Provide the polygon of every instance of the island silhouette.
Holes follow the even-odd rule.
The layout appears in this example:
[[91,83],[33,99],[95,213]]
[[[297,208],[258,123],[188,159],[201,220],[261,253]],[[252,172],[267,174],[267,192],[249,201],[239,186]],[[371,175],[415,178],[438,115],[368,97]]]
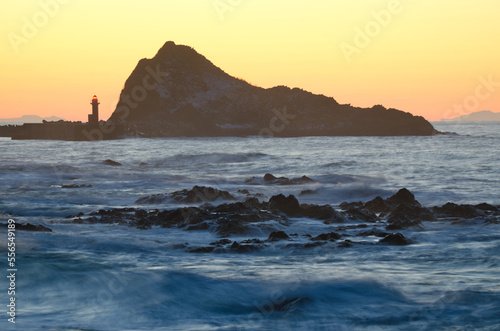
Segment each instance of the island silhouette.
[[423,117],[395,109],[388,109],[381,105],[365,108],[355,107],[350,104],[340,104],[333,98],[312,93],[299,88],[280,86],[267,89],[255,86],[241,79],[230,76],[192,48],[169,40],[152,59],[141,59],[125,83],[115,110],[107,121],[100,121],[98,114],[98,101],[95,95],[92,100],[92,112],[88,117],[89,123],[60,121],[16,126],[0,127],[0,135],[20,139],[82,140],[104,140],[131,137],[196,137],[239,136],[284,137],[319,136],[425,136],[440,133]]
[[276,136],[284,137],[305,136],[378,136],[431,135],[438,133],[431,124],[422,117],[394,109],[387,109],[380,105],[369,108],[354,107],[349,104],[340,104],[333,98],[315,94],[301,89],[279,86],[267,89],[252,85],[241,79],[230,76],[192,48],[169,40],[152,59],[141,59],[126,82],[115,110],[109,119],[110,123],[125,123],[127,134],[148,137],[191,136]]

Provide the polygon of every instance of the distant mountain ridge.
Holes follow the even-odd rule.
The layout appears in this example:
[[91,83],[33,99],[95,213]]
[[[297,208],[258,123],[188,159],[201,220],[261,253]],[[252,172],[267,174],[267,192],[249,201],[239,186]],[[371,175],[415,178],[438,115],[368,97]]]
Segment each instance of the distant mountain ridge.
[[41,123],[44,121],[42,120],[49,121],[55,121],[64,120],[62,119],[54,116],[43,118],[37,115],[23,115],[22,117],[16,118],[0,119],[0,123],[16,124],[31,123]]
[[500,121],[500,112],[494,112],[487,110],[483,111],[480,111],[465,115],[462,116],[449,119],[443,119],[443,121]]
[[381,105],[370,108],[360,108],[340,104],[332,98],[311,93],[298,88],[291,88],[280,86],[268,89],[257,87],[227,74],[193,49],[170,41],[165,44],[152,59],[141,59],[126,82],[116,109],[108,120],[112,123],[126,121],[129,134],[150,137],[179,136],[309,136],[372,135],[376,136],[419,135],[431,135],[437,133],[432,125],[423,118],[394,109],[387,109]]

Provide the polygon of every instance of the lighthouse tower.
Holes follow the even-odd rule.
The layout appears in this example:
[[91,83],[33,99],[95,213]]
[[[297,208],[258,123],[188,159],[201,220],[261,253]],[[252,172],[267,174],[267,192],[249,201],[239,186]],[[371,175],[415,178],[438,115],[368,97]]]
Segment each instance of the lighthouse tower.
[[92,107],[92,114],[89,114],[88,117],[88,123],[91,124],[97,125],[99,122],[99,116],[98,112],[99,104],[98,99],[96,95],[94,95],[91,103]]

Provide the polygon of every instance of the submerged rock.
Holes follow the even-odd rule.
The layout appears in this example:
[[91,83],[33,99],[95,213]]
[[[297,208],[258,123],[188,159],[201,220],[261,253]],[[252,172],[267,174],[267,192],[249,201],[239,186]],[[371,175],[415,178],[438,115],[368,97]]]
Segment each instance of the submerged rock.
[[333,232],[329,233],[323,233],[311,239],[314,241],[334,241],[341,238],[341,235],[337,233]]
[[262,247],[257,245],[252,245],[248,244],[242,245],[244,244],[240,244],[235,241],[230,247],[230,251],[232,252],[241,253],[248,253],[257,251],[261,249],[262,249]]
[[122,166],[122,164],[118,162],[114,161],[110,159],[108,159],[104,161],[103,162],[104,165],[113,166]]
[[222,237],[229,237],[233,235],[243,235],[249,233],[249,229],[248,223],[243,221],[244,220],[233,218],[223,217],[216,221],[217,225],[215,231]]
[[52,230],[51,229],[40,224],[38,225],[34,225],[30,223],[25,224],[21,224],[20,223],[16,224],[16,230],[28,231],[37,232],[52,232]]
[[166,201],[170,198],[177,202],[182,203],[200,203],[213,202],[217,200],[236,200],[236,198],[226,191],[219,190],[214,188],[201,186],[196,186],[189,190],[185,189],[180,191],[176,191],[172,193],[164,194],[159,194],[151,195],[137,199],[139,200],[134,201],[139,204],[157,204],[162,203]]
[[361,202],[361,204],[363,207],[373,212],[374,213],[379,213],[386,212],[391,209],[390,208],[386,203],[386,201],[379,196],[377,196],[377,197],[363,205]]
[[316,219],[323,220],[325,224],[342,223],[345,221],[345,217],[341,213],[337,212],[334,208],[329,205],[318,205],[302,204],[301,207],[303,216]]
[[246,183],[251,184],[259,184],[261,183],[271,185],[300,185],[313,183],[317,182],[312,179],[306,176],[304,176],[297,178],[290,179],[286,177],[277,177],[269,173],[264,175],[263,180],[253,177],[245,181]]
[[400,205],[415,206],[421,206],[420,204],[415,198],[414,194],[405,188],[401,189],[397,192],[397,193],[385,200],[386,203],[391,206],[396,207]]
[[195,203],[212,202],[220,199],[223,200],[235,200],[237,199],[228,192],[220,190],[215,188],[200,186],[196,186],[189,190],[185,189],[181,191],[176,191],[171,194],[175,201],[185,203]]
[[73,184],[70,184],[66,185],[62,185],[61,188],[68,189],[85,188],[89,188],[93,186],[91,185],[81,185]]
[[268,241],[277,241],[290,239],[288,235],[283,231],[275,231],[270,234],[267,240]]
[[210,245],[219,246],[227,245],[232,243],[232,241],[228,239],[221,239],[221,240],[214,242],[210,243]]
[[347,210],[346,213],[351,220],[356,221],[361,221],[370,223],[374,223],[380,220],[379,219],[372,211],[371,211],[367,209],[355,207]]
[[440,207],[433,207],[434,211],[441,217],[456,217],[469,219],[467,218],[473,218],[484,215],[484,209],[477,208],[471,205],[458,205],[454,203],[449,202],[444,205]]
[[411,241],[404,236],[404,235],[400,233],[395,233],[397,234],[390,234],[388,235],[384,238],[379,241],[381,243],[391,245],[410,245]]
[[278,194],[280,195],[273,196],[269,201],[268,207],[270,211],[279,211],[284,213],[289,216],[294,217],[300,217],[302,214],[302,210],[297,199],[292,194],[286,197],[282,194]]
[[389,224],[387,227],[388,230],[398,230],[410,227],[420,226],[423,221],[436,221],[434,214],[427,209],[415,204],[401,204],[390,212],[387,217],[387,221]]

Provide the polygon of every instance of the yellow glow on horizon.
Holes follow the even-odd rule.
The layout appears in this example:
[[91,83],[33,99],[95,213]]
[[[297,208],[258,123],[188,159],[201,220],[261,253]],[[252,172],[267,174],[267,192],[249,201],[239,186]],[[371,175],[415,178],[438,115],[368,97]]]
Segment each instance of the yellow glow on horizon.
[[[0,46],[2,78],[0,82],[0,118],[19,117],[26,114],[62,117],[69,120],[85,120],[90,110],[89,101],[95,93],[101,102],[101,117],[107,119],[113,110],[125,81],[141,58],[151,58],[167,40],[191,46],[229,74],[266,88],[278,85],[296,87],[333,97],[339,102],[365,107],[381,104],[389,108],[396,108],[434,120],[440,120],[445,114],[459,116],[464,114],[451,114],[449,110],[474,96],[482,78],[490,77],[500,84],[500,46],[498,42],[500,3],[487,0],[442,1],[378,0],[337,1],[259,0],[246,1],[208,0],[81,1],[74,0],[30,0],[5,4],[0,17],[2,21]],[[375,27],[367,45],[359,48],[348,60],[340,47],[342,43],[355,46],[357,28],[365,30],[368,26]],[[500,112],[500,85],[476,105],[471,104],[463,111],[487,109]],[[399,13],[392,14],[385,25],[377,22],[373,13],[387,12],[396,3]],[[35,16],[41,19],[33,36],[24,37],[22,30],[27,21],[32,23]],[[47,22],[42,21],[45,11],[39,3],[53,4]],[[15,50],[10,40],[13,33],[25,39]],[[226,12],[218,12],[214,5],[226,4]]]

